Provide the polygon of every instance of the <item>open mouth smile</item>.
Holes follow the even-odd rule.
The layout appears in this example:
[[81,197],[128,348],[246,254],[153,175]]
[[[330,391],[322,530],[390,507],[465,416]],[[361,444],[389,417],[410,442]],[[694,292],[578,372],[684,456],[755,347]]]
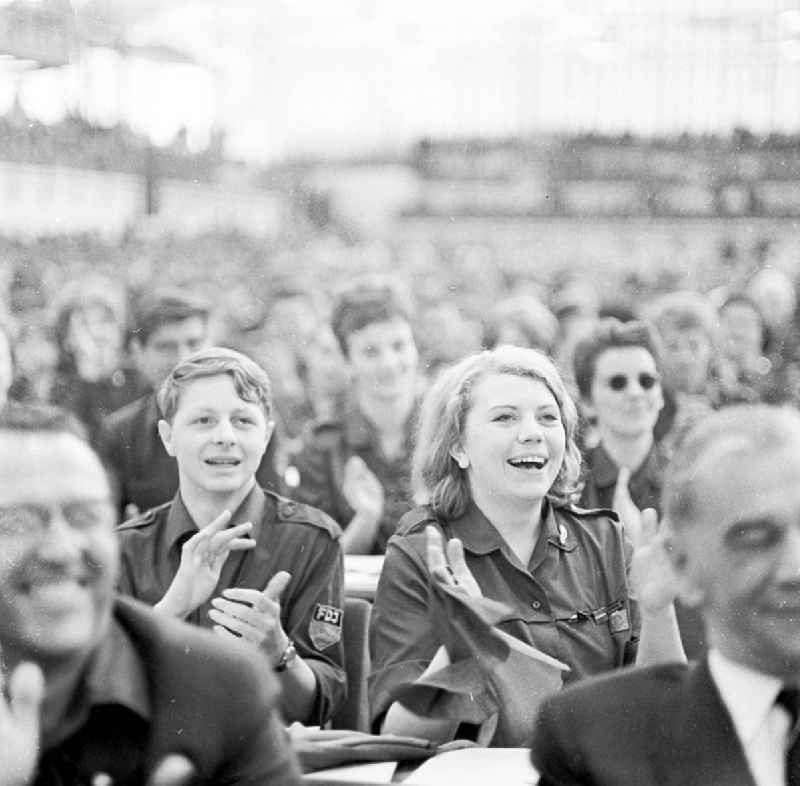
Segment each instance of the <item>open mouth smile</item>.
[[516,468],[527,470],[540,470],[544,468],[550,460],[546,456],[526,455],[509,459],[507,463]]

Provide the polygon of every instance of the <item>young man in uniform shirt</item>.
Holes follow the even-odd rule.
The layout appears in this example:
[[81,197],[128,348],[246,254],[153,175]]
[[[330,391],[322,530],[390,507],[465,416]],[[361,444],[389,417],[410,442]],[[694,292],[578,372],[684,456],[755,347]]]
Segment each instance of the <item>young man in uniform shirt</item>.
[[354,282],[340,293],[333,308],[331,326],[347,362],[352,381],[348,406],[339,419],[316,422],[313,426],[303,448],[292,460],[284,479],[293,498],[318,507],[333,517],[343,528],[343,547],[346,553],[382,554],[402,515],[413,506],[410,489],[411,439],[419,389],[418,353],[411,325],[411,306],[394,280],[368,277]]
[[796,411],[759,406],[735,406],[714,414],[690,433],[677,452],[666,479],[664,506],[668,551],[683,599],[701,610],[710,644],[709,653],[695,666],[672,665],[633,670],[586,682],[557,694],[544,705],[536,727],[532,756],[543,786],[589,784],[597,786],[705,784],[709,786],[771,786],[800,784],[800,744],[798,740],[798,691],[800,679],[800,416]]
[[235,651],[208,633],[160,616],[133,600],[114,598],[113,589],[119,565],[118,541],[113,529],[117,519],[109,481],[100,461],[77,422],[60,409],[12,405],[0,415],[0,759],[0,782],[3,786],[85,784],[124,786],[135,784],[298,784],[300,777],[277,714],[278,688],[275,678],[261,668],[256,655],[241,646]]
[[[127,518],[171,500],[178,488],[178,473],[173,460],[165,451],[158,433],[159,414],[156,399],[156,392],[173,367],[193,353],[209,346],[211,341],[211,304],[203,298],[177,290],[158,290],[142,299],[135,311],[135,323],[131,331],[130,348],[137,369],[150,387],[151,391],[105,418],[100,437],[101,448],[116,477],[122,518]],[[258,481],[265,487],[277,489],[277,479],[273,465],[275,440],[271,440],[271,446],[258,470]]]
[[189,357],[174,368],[158,393],[160,435],[167,453],[176,459],[180,485],[176,498],[119,527],[122,552],[121,591],[150,603],[160,612],[209,627],[228,641],[243,639],[260,651],[266,664],[278,671],[284,691],[284,711],[287,720],[323,724],[336,709],[345,691],[342,632],[343,565],[338,526],[322,512],[261,489],[254,476],[273,431],[271,389],[267,374],[249,358],[232,350],[214,347]]

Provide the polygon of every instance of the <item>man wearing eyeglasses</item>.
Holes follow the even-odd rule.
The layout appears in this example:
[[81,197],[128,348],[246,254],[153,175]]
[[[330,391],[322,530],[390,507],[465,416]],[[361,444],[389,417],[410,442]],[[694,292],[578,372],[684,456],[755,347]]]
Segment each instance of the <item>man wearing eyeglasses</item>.
[[299,778],[276,714],[278,686],[246,651],[224,646],[213,636],[178,621],[162,618],[134,601],[114,598],[114,587],[119,565],[115,504],[103,465],[71,417],[57,409],[13,406],[0,416],[0,785],[34,786],[219,783],[254,784],[295,784]]

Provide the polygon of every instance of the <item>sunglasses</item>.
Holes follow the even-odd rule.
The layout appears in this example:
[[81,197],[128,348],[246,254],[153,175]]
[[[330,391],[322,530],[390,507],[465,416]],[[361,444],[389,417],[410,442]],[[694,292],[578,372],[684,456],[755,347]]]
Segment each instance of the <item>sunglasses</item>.
[[[655,387],[660,382],[660,376],[646,372],[641,372],[635,377],[641,389],[647,391]],[[611,390],[618,391],[623,391],[627,388],[631,378],[624,374],[615,374],[607,379],[606,383]]]

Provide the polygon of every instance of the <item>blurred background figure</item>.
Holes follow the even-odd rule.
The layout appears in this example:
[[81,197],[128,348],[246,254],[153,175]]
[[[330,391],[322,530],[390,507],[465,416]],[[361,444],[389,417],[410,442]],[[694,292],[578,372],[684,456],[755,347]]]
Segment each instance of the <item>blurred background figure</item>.
[[551,311],[537,297],[530,295],[519,295],[504,299],[491,308],[484,323],[483,343],[486,348],[492,349],[500,345],[509,344],[522,347],[539,349],[549,355],[555,347],[559,331],[559,323]]
[[599,316],[600,302],[599,296],[591,281],[567,272],[555,285],[551,298],[551,309],[558,321],[559,329],[554,355],[560,369],[567,374],[567,384],[573,383],[569,376],[572,370],[572,358],[576,343],[593,328]]
[[650,302],[644,310],[644,314],[656,330],[660,339],[662,379],[664,405],[655,427],[655,437],[664,444],[669,454],[690,427],[719,404],[719,392],[715,383],[714,362],[717,349],[717,313],[711,301],[700,293],[682,290],[663,295]]
[[4,409],[9,397],[9,392],[12,386],[14,375],[14,362],[12,344],[12,332],[10,320],[7,318],[0,318],[0,409]]
[[343,544],[346,553],[382,553],[401,516],[410,506],[410,466],[412,431],[420,385],[418,354],[412,326],[413,308],[410,296],[395,279],[381,277],[364,277],[345,286],[334,301],[330,325],[344,357],[350,377],[350,386],[347,408],[337,419],[315,422],[304,437],[302,450],[293,457],[285,475],[289,495],[321,509],[333,517],[344,529]]
[[96,443],[104,417],[145,394],[150,384],[133,366],[125,350],[126,326],[124,293],[111,280],[100,278],[89,278],[75,281],[61,294],[54,307],[53,329],[57,353],[56,367],[50,397],[52,402],[73,412],[86,425],[91,440]]
[[719,322],[720,356],[718,367],[721,400],[726,404],[766,401],[774,403],[777,394],[773,363],[768,356],[770,341],[769,327],[760,308],[753,298],[744,292],[736,292],[727,295],[719,307]]
[[448,365],[466,355],[477,350],[481,342],[481,326],[477,321],[466,316],[464,312],[453,300],[443,299],[428,305],[420,310],[419,319],[419,345],[425,377],[433,378],[443,366]]

